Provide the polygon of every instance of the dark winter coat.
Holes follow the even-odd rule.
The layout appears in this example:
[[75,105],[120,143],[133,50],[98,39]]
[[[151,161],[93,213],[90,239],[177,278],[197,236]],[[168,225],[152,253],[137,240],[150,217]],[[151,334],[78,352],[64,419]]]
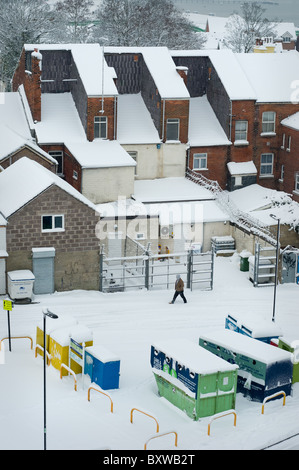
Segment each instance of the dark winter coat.
[[175,286],[175,290],[179,292],[183,292],[184,288],[184,283],[182,279],[181,278],[177,280],[176,279]]

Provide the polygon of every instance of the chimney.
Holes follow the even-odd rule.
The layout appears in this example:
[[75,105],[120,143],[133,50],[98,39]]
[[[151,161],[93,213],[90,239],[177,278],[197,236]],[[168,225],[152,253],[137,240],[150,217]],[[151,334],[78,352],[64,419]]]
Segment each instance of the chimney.
[[36,47],[31,55],[32,70],[30,92],[29,102],[32,114],[33,120],[36,121],[41,121],[41,78],[42,60],[42,56]]
[[178,73],[181,77],[183,80],[185,84],[186,86],[187,84],[187,79],[188,71],[188,67],[182,66],[177,66],[176,69]]

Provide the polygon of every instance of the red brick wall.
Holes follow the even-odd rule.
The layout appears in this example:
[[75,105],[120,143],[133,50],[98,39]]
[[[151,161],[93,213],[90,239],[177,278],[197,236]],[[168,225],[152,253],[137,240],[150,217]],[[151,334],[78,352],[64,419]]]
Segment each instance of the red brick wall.
[[[81,192],[82,171],[81,166],[73,156],[69,150],[65,147],[64,152],[64,179],[71,185],[80,192]],[[78,177],[76,180],[74,177],[74,171],[77,173]]]
[[28,101],[31,111],[33,119],[37,121],[41,121],[41,83],[40,81],[41,77],[40,62],[36,57],[32,57],[32,68],[31,73],[25,73],[25,52],[23,49],[20,60],[15,72],[12,83],[12,90],[17,91],[19,86],[23,84]]
[[226,189],[227,172],[228,146],[218,146],[216,147],[199,147],[190,149],[189,158],[189,168],[193,169],[193,158],[194,154],[201,153],[207,153],[207,169],[201,170],[193,170],[197,172],[195,173],[200,173],[205,177],[212,180],[217,180],[222,189]]
[[[249,100],[245,101],[232,101],[232,120],[231,139],[232,143],[230,160],[236,162],[242,162],[251,161],[253,158],[254,136],[254,126],[255,104],[255,100]],[[247,141],[249,142],[249,145],[234,145],[235,141],[235,125],[236,121],[247,121],[248,123]]]
[[[165,131],[164,134],[164,141],[167,140],[166,131],[166,127],[167,119],[178,118],[180,121],[180,133],[179,138],[180,142],[184,143],[188,143],[188,132],[189,110],[189,100],[165,100],[165,106],[164,127]],[[161,118],[162,116],[162,110],[161,108]]]
[[99,112],[102,108],[102,99],[97,97],[93,98],[89,97],[87,105],[87,139],[91,142],[94,138],[94,116],[106,116],[108,119],[108,125],[107,138],[112,141],[114,138],[115,110],[115,97],[104,97],[104,113]]
[[[284,176],[283,181],[278,181],[278,189],[286,192],[292,195],[295,201],[299,202],[299,194],[293,193],[295,186],[295,176],[299,171],[299,156],[298,152],[299,146],[299,131],[289,128],[285,126],[281,126],[280,138],[280,142],[281,146],[278,152],[278,166],[279,178],[281,173],[281,166],[284,165]],[[291,137],[290,151],[287,150],[289,137]],[[284,148],[282,148],[283,138],[283,134],[285,134],[285,139]]]

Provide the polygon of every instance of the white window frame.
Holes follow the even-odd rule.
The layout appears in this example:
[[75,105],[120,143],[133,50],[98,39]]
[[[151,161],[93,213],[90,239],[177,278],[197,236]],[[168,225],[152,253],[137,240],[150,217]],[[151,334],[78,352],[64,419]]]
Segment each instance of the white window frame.
[[281,149],[284,149],[285,148],[285,144],[286,134],[284,133],[283,132],[282,141]]
[[[273,176],[274,160],[274,154],[272,153],[263,153],[262,155],[261,153],[260,170],[260,176],[263,177]],[[263,157],[265,157],[266,156],[271,156],[271,162],[262,162]],[[271,171],[272,172],[266,171],[268,172],[262,172],[262,168],[270,167]]]
[[134,169],[134,175],[137,176],[138,174],[137,170],[138,168],[138,152],[136,151],[127,151],[127,152],[136,163],[136,165]]
[[[208,169],[207,164],[207,153],[197,153],[193,154],[193,170],[197,171],[204,170]],[[195,165],[195,161],[198,161],[198,166]],[[204,166],[202,166],[202,163],[204,163]]]
[[282,164],[281,167],[280,181],[282,182],[284,179],[284,164]]
[[[262,115],[262,134],[268,135],[271,134],[275,134],[276,114],[276,112],[272,111],[264,111]],[[266,119],[266,116],[270,115],[271,114],[273,115],[273,119]]]
[[[239,120],[235,121],[235,142],[241,141],[247,143],[248,129],[248,121],[246,120]],[[241,129],[237,129],[237,125],[239,125],[240,124],[245,124],[245,129],[239,130]]]
[[287,142],[287,146],[286,151],[289,152],[290,152],[291,148],[291,136],[288,136]]
[[[58,175],[62,176],[64,171],[64,156],[63,151],[57,150],[55,151],[48,151],[49,155],[58,161],[57,174]],[[60,165],[60,170],[62,171],[59,171],[59,167]],[[60,162],[60,157],[61,159],[61,165]]]
[[[65,231],[64,224],[64,215],[62,214],[43,214],[41,217],[41,229],[42,233],[57,232],[63,232]],[[45,217],[51,217],[52,219],[51,224],[52,228],[43,228],[44,226],[44,222],[43,224],[44,218]],[[59,219],[57,218],[61,218],[62,222],[62,227],[55,227],[56,223],[56,219]]]
[[[108,129],[108,120],[107,116],[95,116],[94,119],[94,138],[105,139],[107,139]],[[105,130],[104,131],[104,132],[101,131]]]
[[[166,140],[169,141],[179,141],[180,129],[180,119],[178,118],[168,118],[166,122]],[[174,138],[169,138],[169,133],[171,133],[173,132],[176,134]],[[175,131],[176,129],[176,133]]]
[[78,180],[78,172],[74,170],[73,171],[73,179]]
[[299,193],[299,173],[296,173],[295,176],[295,192],[298,193]]

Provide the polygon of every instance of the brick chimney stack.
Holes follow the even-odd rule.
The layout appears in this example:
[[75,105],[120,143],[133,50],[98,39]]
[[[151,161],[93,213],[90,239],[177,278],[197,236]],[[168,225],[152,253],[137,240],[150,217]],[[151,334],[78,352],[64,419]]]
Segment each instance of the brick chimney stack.
[[32,61],[32,69],[30,92],[29,102],[32,114],[33,120],[36,121],[41,121],[41,78],[42,60],[42,56],[36,47],[31,55]]

